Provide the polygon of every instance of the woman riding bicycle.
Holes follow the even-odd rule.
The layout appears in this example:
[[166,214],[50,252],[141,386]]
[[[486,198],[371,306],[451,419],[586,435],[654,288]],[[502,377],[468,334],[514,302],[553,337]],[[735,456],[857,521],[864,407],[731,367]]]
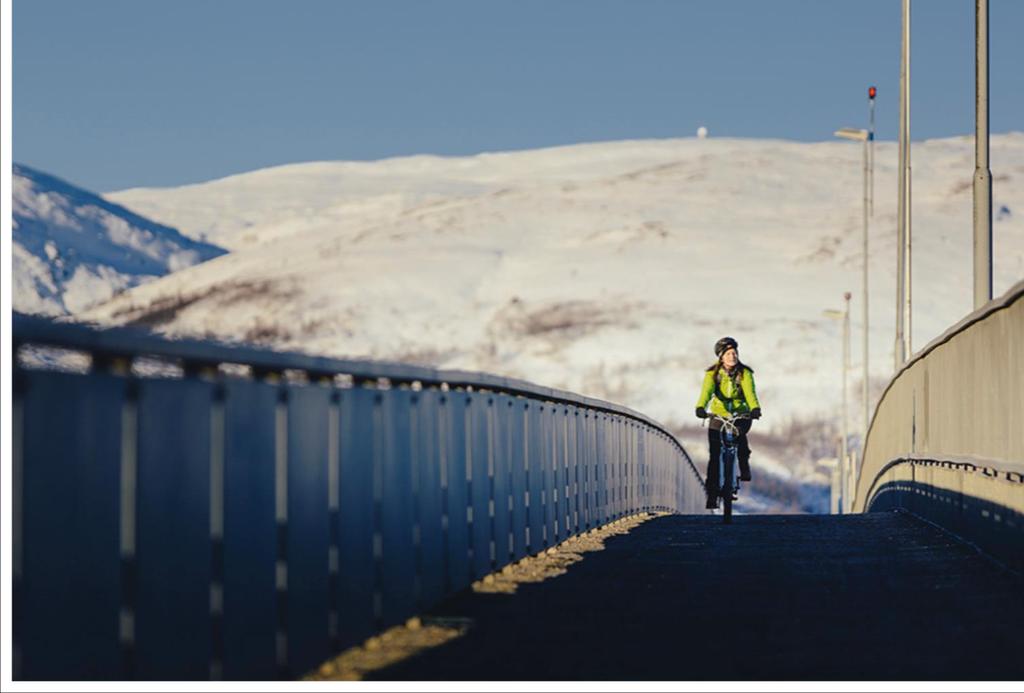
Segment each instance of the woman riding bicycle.
[[[725,418],[746,413],[750,418],[737,421],[738,430],[737,449],[741,480],[747,481],[751,479],[749,462],[750,450],[746,435],[750,428],[752,419],[760,419],[761,411],[754,384],[753,369],[740,362],[738,355],[738,343],[732,337],[725,337],[716,342],[714,349],[718,361],[706,370],[700,395],[696,405],[696,417],[708,419],[709,413],[706,408],[710,400],[710,414]],[[707,509],[715,509],[718,504],[718,462],[721,451],[721,442],[719,432],[722,426],[721,421],[712,417],[709,424],[708,439],[710,454],[706,478]]]

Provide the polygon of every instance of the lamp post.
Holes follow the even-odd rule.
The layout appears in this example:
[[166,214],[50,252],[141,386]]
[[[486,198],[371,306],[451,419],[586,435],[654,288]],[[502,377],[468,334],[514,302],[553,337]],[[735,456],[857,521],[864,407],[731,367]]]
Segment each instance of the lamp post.
[[849,463],[848,444],[848,421],[847,372],[849,368],[849,336],[850,332],[849,313],[850,292],[844,292],[844,299],[845,303],[843,311],[833,310],[823,310],[823,316],[835,319],[842,320],[843,327],[842,332],[842,434],[840,449],[840,460],[839,464],[841,476],[840,483],[842,502],[840,506],[840,513],[850,506],[848,498],[848,468]]
[[976,0],[976,166],[974,182],[974,308],[978,309],[992,298],[992,184],[989,160],[988,66],[988,0]]
[[902,37],[900,82],[899,183],[897,260],[897,297],[895,357],[895,369],[899,370],[911,354],[911,179],[910,148],[910,0],[902,0]]
[[874,180],[874,155],[875,111],[875,99],[877,94],[877,90],[875,86],[870,86],[868,90],[869,100],[869,130],[868,141],[870,142],[869,187],[869,212],[871,217],[873,217]]
[[[834,133],[836,137],[863,142],[863,180],[864,184],[863,207],[862,289],[863,349],[863,372],[862,395],[863,404],[862,443],[866,438],[869,416],[868,412],[869,351],[868,265],[869,195],[869,146],[873,144],[873,136],[870,130],[847,128],[842,128]],[[873,113],[873,86],[870,91]]]

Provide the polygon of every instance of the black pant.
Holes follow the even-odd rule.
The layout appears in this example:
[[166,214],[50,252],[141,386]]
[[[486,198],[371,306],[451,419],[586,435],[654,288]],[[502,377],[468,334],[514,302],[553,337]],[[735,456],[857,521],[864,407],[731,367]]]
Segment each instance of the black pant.
[[[706,478],[706,489],[709,497],[716,496],[719,484],[718,473],[719,459],[721,451],[721,434],[720,430],[708,427],[708,440],[710,452]],[[739,432],[735,439],[741,478],[750,478],[750,468],[749,464],[750,450],[746,435],[752,423],[748,420],[737,421]]]

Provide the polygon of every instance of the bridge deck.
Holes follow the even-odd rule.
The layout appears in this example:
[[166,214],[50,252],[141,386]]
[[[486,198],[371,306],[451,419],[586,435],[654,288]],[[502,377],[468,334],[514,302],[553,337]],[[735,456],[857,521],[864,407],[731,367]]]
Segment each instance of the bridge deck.
[[473,625],[465,636],[366,677],[373,679],[515,679],[548,680],[656,679],[667,680],[722,679],[813,680],[1024,679],[1024,581],[936,529],[904,514],[879,513],[841,516],[738,516],[730,527],[712,516],[662,516],[608,540],[604,550],[587,554],[563,575],[540,583],[519,585],[516,595],[464,593],[434,611],[435,616],[471,618]]

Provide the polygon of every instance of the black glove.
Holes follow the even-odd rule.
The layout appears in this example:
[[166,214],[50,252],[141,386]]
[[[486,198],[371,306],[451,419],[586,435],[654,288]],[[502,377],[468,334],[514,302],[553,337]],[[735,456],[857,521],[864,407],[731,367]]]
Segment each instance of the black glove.
[[761,418],[762,413],[760,407],[755,407],[750,413],[751,419],[757,419]]
[[695,409],[695,413],[697,417],[703,419],[708,418],[708,414],[706,410],[700,406]]

